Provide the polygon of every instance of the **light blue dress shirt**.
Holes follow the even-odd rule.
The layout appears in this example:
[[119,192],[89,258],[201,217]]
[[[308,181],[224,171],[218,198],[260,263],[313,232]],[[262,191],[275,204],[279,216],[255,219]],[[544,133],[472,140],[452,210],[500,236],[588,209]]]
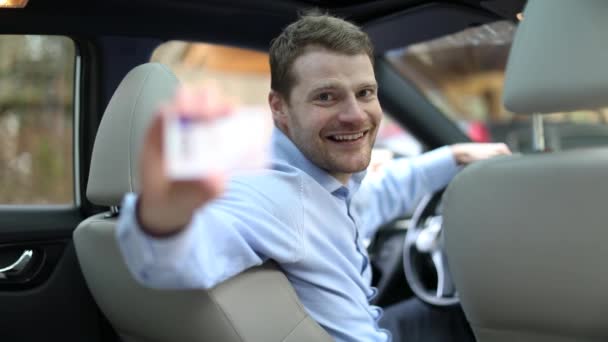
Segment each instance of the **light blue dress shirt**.
[[371,285],[371,269],[368,256],[363,240],[372,236],[378,227],[395,219],[407,212],[422,196],[446,186],[459,169],[449,148],[441,148],[415,158],[394,160],[384,167],[381,174],[365,176],[365,172],[354,174],[347,187],[309,161],[283,133],[275,128],[272,141],[273,155],[272,167],[268,170],[239,175],[232,178],[224,195],[196,211],[188,227],[176,235],[166,238],[156,238],[146,235],[138,226],[135,216],[136,194],[125,195],[116,233],[120,248],[129,269],[137,280],[148,287],[177,289],[196,288],[209,288],[251,267],[272,259],[280,264],[309,314],[338,341],[390,341],[390,333],[379,328],[377,323],[382,313],[381,308],[368,304],[377,292]]

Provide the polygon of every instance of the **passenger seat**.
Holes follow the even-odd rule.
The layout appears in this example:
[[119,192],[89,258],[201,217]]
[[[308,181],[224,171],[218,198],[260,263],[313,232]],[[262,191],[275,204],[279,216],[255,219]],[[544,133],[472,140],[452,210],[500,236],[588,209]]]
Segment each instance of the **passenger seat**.
[[119,251],[114,233],[120,203],[125,193],[138,191],[138,155],[144,133],[157,107],[172,96],[179,83],[175,76],[162,64],[149,63],[137,67],[126,76],[114,94],[103,117],[94,146],[87,195],[92,203],[113,208],[109,212],[96,215],[82,222],[73,234],[78,259],[87,283],[97,303],[112,325],[125,342],[159,342],[180,341],[265,342],[282,341],[287,342],[332,341],[330,337],[306,312],[284,274],[272,262],[252,269],[209,290],[158,290],[147,288],[136,282],[127,269]]

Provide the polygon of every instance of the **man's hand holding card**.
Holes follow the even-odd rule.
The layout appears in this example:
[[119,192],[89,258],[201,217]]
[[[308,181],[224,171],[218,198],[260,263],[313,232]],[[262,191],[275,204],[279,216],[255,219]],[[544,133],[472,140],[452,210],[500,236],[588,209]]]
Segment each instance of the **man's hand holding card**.
[[264,167],[269,162],[269,142],[272,128],[271,115],[260,108],[239,108],[222,96],[217,87],[209,86],[196,89],[182,87],[176,94],[172,102],[161,107],[145,137],[140,160],[140,177],[142,188],[138,205],[138,217],[143,229],[150,234],[165,235],[179,231],[190,221],[193,211],[222,194],[226,179],[234,172]]
[[267,165],[269,157],[269,140],[271,129],[270,114],[260,108],[242,107],[231,111],[226,115],[211,120],[195,116],[178,113],[166,117],[164,128],[164,145],[166,157],[166,170],[169,177],[176,180],[196,179],[214,172],[221,172],[229,174],[233,172],[261,168]]

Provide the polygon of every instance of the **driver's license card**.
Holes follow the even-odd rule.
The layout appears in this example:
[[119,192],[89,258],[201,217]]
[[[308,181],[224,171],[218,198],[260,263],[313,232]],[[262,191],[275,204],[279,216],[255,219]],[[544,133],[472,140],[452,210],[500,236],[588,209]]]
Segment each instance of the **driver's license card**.
[[265,109],[254,107],[243,107],[236,110],[228,116],[212,120],[206,120],[198,118],[182,117],[176,115],[166,118],[164,126],[164,134],[165,164],[168,177],[178,180],[196,179],[204,176],[211,171],[218,171],[226,173],[262,168],[268,165],[270,158],[270,139],[272,128],[271,114]]

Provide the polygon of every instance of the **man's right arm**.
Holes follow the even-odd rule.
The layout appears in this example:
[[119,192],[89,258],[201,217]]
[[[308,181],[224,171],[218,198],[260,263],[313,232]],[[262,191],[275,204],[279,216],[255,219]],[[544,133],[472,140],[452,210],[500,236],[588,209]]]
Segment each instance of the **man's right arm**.
[[128,194],[124,199],[116,231],[116,237],[125,261],[133,276],[144,285],[157,288],[208,288],[270,258],[280,262],[292,262],[301,257],[302,238],[289,222],[279,221],[271,212],[272,205],[263,206],[265,198],[249,187],[233,183],[231,191],[224,191],[226,176],[223,172],[207,173],[196,179],[176,180],[169,177],[165,171],[166,158],[163,147],[163,118],[176,113],[195,117],[213,124],[214,120],[226,115],[227,108],[221,100],[206,101],[211,98],[218,99],[214,94],[189,91],[184,89],[178,92],[173,102],[160,110],[144,137],[139,165],[140,195]]
[[[139,161],[139,176],[142,193],[138,195],[130,194],[125,196],[117,226],[116,235],[121,252],[128,267],[135,278],[143,284],[151,287],[168,288],[211,287],[216,281],[212,271],[201,273],[197,255],[193,253],[193,244],[204,244],[204,240],[195,236],[205,229],[195,222],[196,212],[203,208],[223,193],[224,182],[222,174],[207,175],[198,179],[179,181],[169,178],[165,171],[166,158],[164,148],[163,126],[167,118],[178,113],[199,118],[211,122],[225,114],[226,108],[201,100],[208,97],[203,90],[196,92],[187,88],[182,88],[177,93],[172,102],[160,108],[145,135]],[[250,260],[255,264],[259,260]],[[207,275],[206,279],[200,275]]]
[[143,285],[154,288],[194,288],[198,287],[207,288],[214,285],[213,279],[192,279],[194,274],[202,274],[198,268],[190,264],[193,257],[192,250],[195,239],[196,230],[190,225],[168,236],[153,236],[144,230],[137,216],[137,208],[139,197],[133,193],[125,195],[116,230],[116,238],[124,260],[133,277]]
[[298,261],[304,253],[301,233],[299,229],[294,229],[294,223],[279,220],[261,204],[263,199],[257,198],[251,192],[236,185],[224,196],[207,204],[195,211],[190,222],[182,229],[170,235],[160,237],[151,235],[142,229],[136,215],[137,195],[129,194],[125,196],[117,226],[116,235],[120,251],[127,266],[134,278],[147,287],[169,289],[209,288],[269,259],[273,259],[280,263],[289,263]]

